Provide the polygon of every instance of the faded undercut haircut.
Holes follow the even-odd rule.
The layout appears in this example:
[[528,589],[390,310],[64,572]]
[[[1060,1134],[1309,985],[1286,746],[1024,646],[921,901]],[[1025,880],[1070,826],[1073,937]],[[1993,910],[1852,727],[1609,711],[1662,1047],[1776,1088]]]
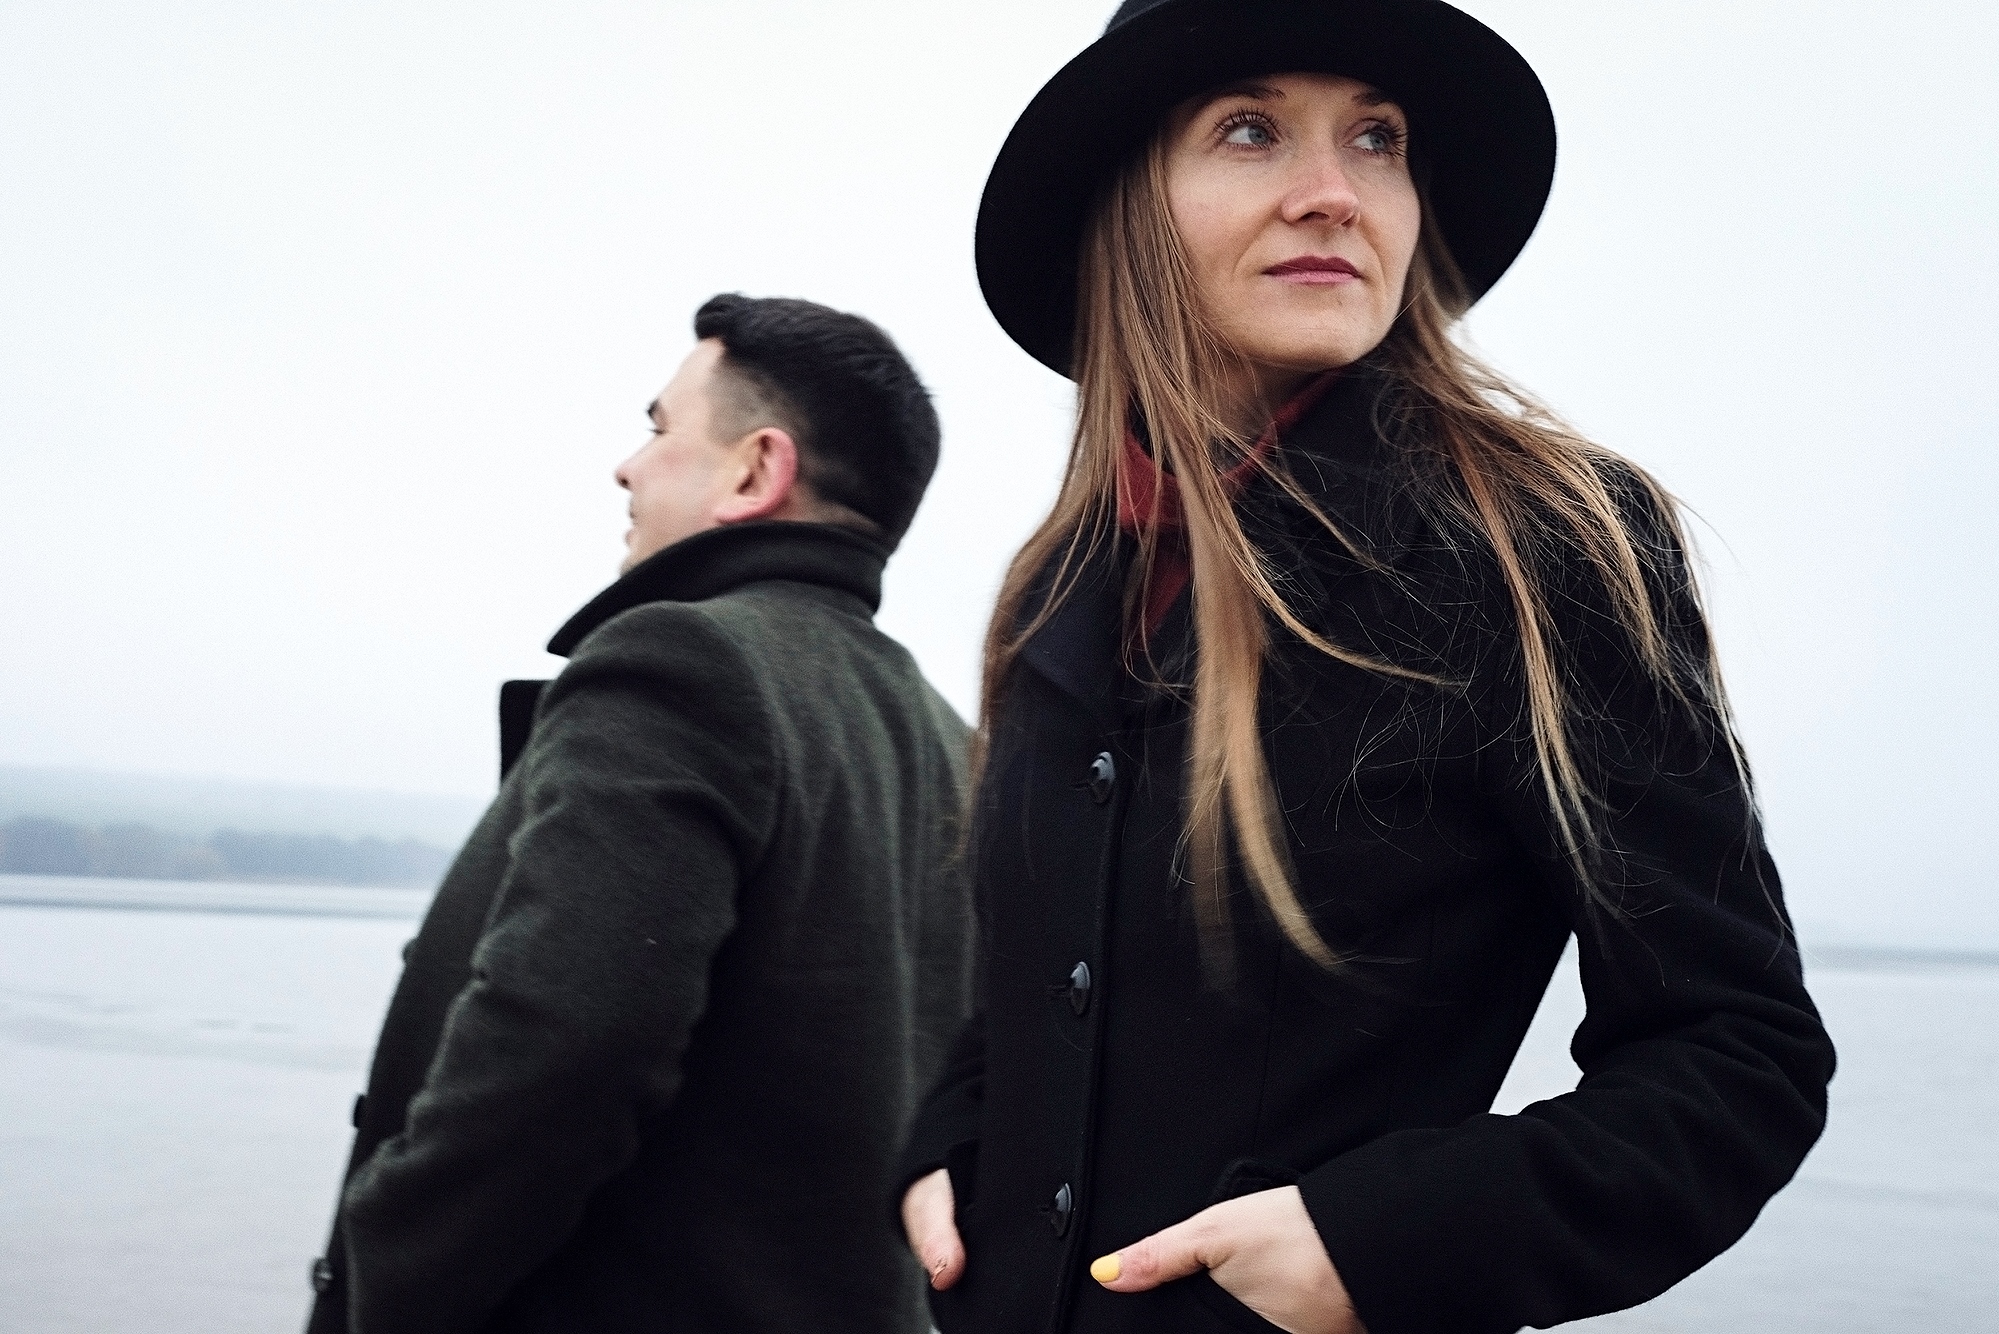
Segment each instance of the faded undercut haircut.
[[847,521],[894,547],[907,531],[938,461],[941,428],[927,391],[890,337],[867,319],[804,300],[721,294],[704,303],[693,320],[697,339],[717,339],[723,347],[714,396],[716,438],[733,440],[767,425],[785,429],[798,445],[801,476],[817,500],[836,512],[834,521]]

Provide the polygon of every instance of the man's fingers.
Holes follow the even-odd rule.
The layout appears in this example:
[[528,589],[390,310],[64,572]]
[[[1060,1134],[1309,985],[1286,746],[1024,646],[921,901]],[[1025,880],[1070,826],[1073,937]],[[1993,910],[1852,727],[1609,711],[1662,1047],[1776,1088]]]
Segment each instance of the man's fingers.
[[965,1268],[965,1252],[955,1224],[955,1201],[947,1171],[939,1170],[916,1182],[905,1195],[902,1212],[907,1238],[933,1289],[946,1290],[958,1281]]
[[1204,1253],[1212,1231],[1201,1214],[1099,1259],[1091,1264],[1091,1276],[1109,1290],[1124,1293],[1140,1292],[1188,1276],[1208,1266],[1215,1258]]

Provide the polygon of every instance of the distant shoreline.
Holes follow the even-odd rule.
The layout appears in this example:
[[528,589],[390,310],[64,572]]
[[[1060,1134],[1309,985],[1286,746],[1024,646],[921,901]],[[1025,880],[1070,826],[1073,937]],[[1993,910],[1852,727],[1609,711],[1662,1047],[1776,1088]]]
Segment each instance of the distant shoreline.
[[[150,880],[121,878],[0,874],[0,907],[24,907],[416,920],[421,917],[434,893],[432,889],[259,882]],[[1904,946],[1843,944],[1816,946],[1807,943],[1804,951],[1807,970],[1906,972],[1913,971],[1999,970],[1999,951],[1944,950]]]
[[1999,952],[1933,949],[1898,946],[1874,946],[1844,945],[1815,947],[1807,944],[1804,950],[1808,979],[1813,968],[1839,969],[1845,971],[1906,971],[1912,968],[1928,970],[1947,969],[1999,969]]
[[142,823],[124,822],[93,825],[48,817],[20,816],[0,824],[0,875],[158,881],[432,888],[441,881],[453,857],[449,850],[408,838],[393,841],[371,836],[359,838],[219,828],[196,840]]
[[0,874],[0,906],[45,908],[415,920],[421,917],[435,891],[427,888],[366,887],[317,884],[158,880],[129,878]]
[[274,783],[187,774],[144,773],[0,764],[0,823],[22,817],[53,819],[84,825],[145,824],[171,835],[203,841],[220,829],[335,837],[350,840],[372,837],[392,842],[413,839],[447,849],[459,846],[476,822],[491,796],[401,792]]

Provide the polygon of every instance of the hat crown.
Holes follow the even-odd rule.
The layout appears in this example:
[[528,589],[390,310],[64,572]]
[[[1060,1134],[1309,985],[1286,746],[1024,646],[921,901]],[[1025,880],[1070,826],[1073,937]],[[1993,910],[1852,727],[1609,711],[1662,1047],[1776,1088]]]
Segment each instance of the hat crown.
[[1106,25],[1106,32],[1112,31],[1131,19],[1144,12],[1170,2],[1170,0],[1123,0]]

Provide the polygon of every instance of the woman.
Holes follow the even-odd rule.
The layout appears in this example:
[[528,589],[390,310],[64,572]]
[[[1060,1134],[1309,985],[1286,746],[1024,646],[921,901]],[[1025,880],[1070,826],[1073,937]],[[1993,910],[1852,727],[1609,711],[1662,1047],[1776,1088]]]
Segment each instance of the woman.
[[[1501,38],[1438,0],[1128,0],[1101,39],[1043,88],[1004,146],[981,207],[978,259],[987,299],[1012,337],[1079,385],[1075,450],[1056,508],[1013,565],[989,637],[973,858],[981,915],[980,1010],[915,1124],[900,1212],[944,1330],[1470,1334],[1555,1324],[1649,1299],[1736,1241],[1820,1133],[1833,1053],[1803,984],[1670,501],[1641,470],[1580,439],[1455,346],[1449,327],[1504,272],[1533,230],[1553,175],[1553,119],[1535,75]],[[1486,1114],[1570,933],[1578,935],[1589,1013],[1573,1047],[1584,1077],[1576,1092],[1505,1118]]]

